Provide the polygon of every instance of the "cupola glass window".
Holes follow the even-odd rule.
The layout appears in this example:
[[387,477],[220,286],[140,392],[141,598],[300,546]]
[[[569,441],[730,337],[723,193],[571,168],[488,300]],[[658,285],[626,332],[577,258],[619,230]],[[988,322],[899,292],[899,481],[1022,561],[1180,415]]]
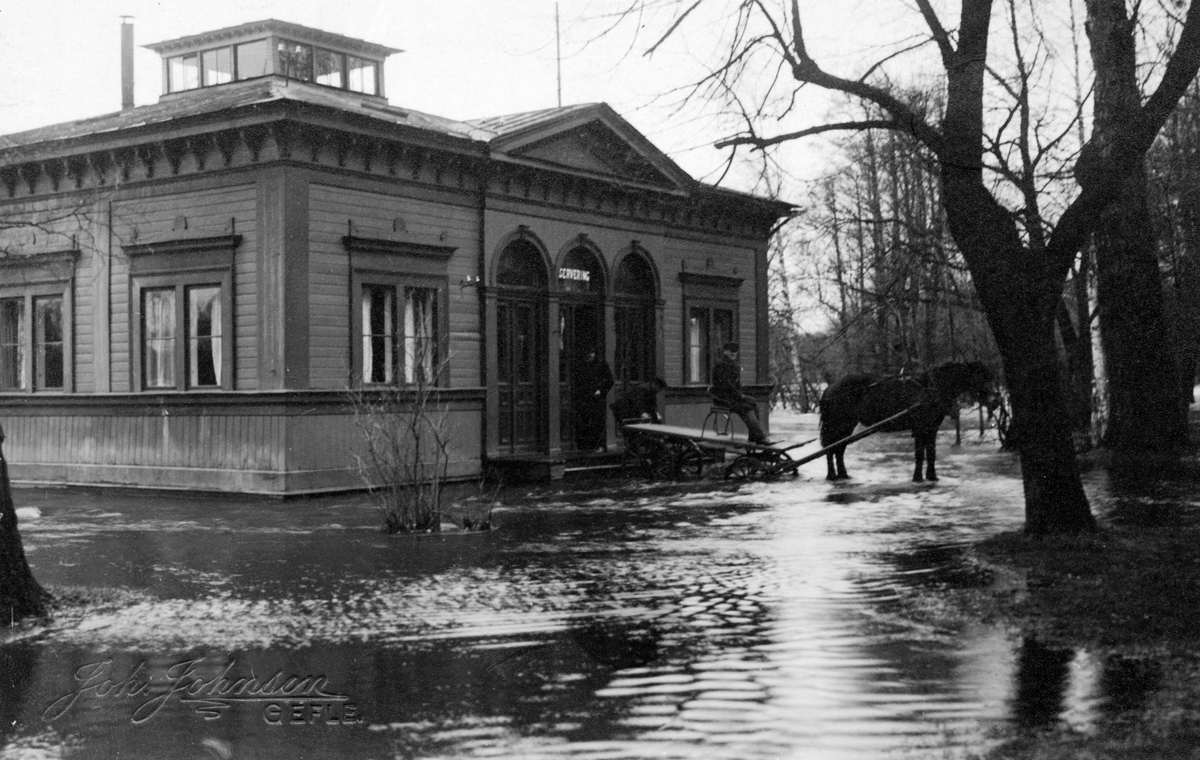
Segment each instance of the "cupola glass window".
[[276,40],[274,44],[274,64],[272,69],[270,40],[265,39],[231,46],[218,47],[168,58],[166,67],[167,93],[173,93],[219,85],[274,73],[293,80],[314,82],[324,86],[372,95],[379,94],[378,77],[379,65],[378,61],[289,40]]

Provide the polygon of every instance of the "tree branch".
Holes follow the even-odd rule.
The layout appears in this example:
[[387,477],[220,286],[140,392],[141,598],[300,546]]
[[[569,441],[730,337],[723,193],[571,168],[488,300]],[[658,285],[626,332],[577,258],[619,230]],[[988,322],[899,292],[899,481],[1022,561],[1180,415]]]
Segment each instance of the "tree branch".
[[812,84],[821,88],[845,93],[876,104],[892,115],[896,126],[891,128],[910,133],[940,158],[944,148],[943,135],[911,107],[884,89],[862,82],[845,79],[825,72],[807,53],[803,39],[798,0],[792,0],[793,26],[795,37],[793,44],[798,59],[793,66],[793,77],[799,82]]
[[857,121],[824,124],[793,132],[770,137],[745,136],[726,139],[714,144],[718,148],[723,148],[747,145],[759,150],[789,141],[830,131],[860,131],[866,129],[887,129],[900,131],[904,129],[904,125],[896,120],[863,120]]
[[929,1],[930,0],[917,0],[917,4],[941,53],[943,64],[948,70],[953,66],[956,54],[949,35],[937,16]]

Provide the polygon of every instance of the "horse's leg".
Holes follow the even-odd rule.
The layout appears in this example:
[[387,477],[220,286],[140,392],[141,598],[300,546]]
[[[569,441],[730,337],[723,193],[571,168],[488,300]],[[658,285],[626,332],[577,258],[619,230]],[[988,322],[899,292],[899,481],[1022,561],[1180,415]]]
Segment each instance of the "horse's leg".
[[926,479],[929,481],[937,481],[938,477],[936,473],[935,465],[936,455],[936,442],[937,430],[935,429],[928,434],[926,443],[927,451],[927,466]]
[[[922,482],[923,480],[934,481],[938,480],[935,467],[936,451],[936,438],[937,432],[936,428],[931,431],[914,432],[914,439],[916,454],[916,468],[914,474],[914,482]],[[922,463],[926,464],[922,475]]]
[[849,478],[844,461],[844,457],[846,446],[843,445],[836,450],[837,474],[837,479],[847,479]]
[[915,466],[912,482],[923,482],[924,479],[923,474],[925,454],[926,453],[923,444],[922,436],[914,431],[913,435]]
[[835,461],[835,454],[832,450],[826,453],[827,467],[827,475],[826,479],[832,481],[837,479],[837,475]]

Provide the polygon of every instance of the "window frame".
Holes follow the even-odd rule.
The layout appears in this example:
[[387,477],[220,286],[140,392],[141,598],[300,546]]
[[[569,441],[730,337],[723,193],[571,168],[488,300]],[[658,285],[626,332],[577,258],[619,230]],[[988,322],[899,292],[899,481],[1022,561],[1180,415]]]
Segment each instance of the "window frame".
[[[681,350],[683,385],[704,386],[711,384],[711,370],[720,353],[719,339],[713,314],[719,311],[727,311],[730,315],[730,331],[729,340],[739,341],[740,329],[740,308],[739,289],[744,279],[734,277],[686,272],[680,272],[683,294],[682,303]],[[699,367],[702,377],[692,377],[693,347],[691,341],[690,321],[694,310],[700,310],[708,315],[707,336],[707,355],[700,357]]]
[[[126,245],[123,250],[129,257],[129,314],[130,388],[136,393],[190,393],[234,391],[236,378],[234,316],[234,252],[243,239],[240,235],[208,237]],[[189,349],[187,292],[196,286],[217,286],[220,290],[221,359],[222,375],[218,384],[211,386],[191,386],[188,362]],[[143,311],[145,290],[173,288],[175,293],[174,314],[175,355],[172,359],[176,381],[173,387],[153,387],[146,384],[144,360]]]
[[[448,279],[443,276],[381,271],[356,267],[352,277],[351,364],[353,381],[352,386],[365,388],[414,387],[419,383],[406,380],[407,371],[403,313],[408,289],[423,289],[434,293],[434,337],[435,353],[433,359],[434,374],[429,384],[433,387],[445,387],[449,380],[446,365],[448,338]],[[363,308],[365,287],[391,288],[392,296],[392,382],[367,382],[365,376],[365,362]]]
[[[0,388],[0,395],[55,394],[74,393],[75,345],[73,290],[74,292],[74,267],[78,251],[57,254],[35,254],[27,256],[15,256],[0,267],[0,275],[5,275],[12,270],[17,270],[16,278],[24,281],[10,285],[0,285],[0,300],[18,300],[21,304],[22,323],[18,340],[20,355],[20,372],[23,388]],[[39,328],[37,324],[36,305],[39,300],[48,298],[61,298],[62,342],[62,387],[45,388],[38,380],[44,377],[44,367],[39,366],[38,357],[43,354],[37,343]],[[70,266],[70,274],[65,276],[59,266]]]
[[[169,393],[189,393],[233,390],[233,354],[232,276],[228,270],[211,269],[198,271],[134,276],[131,291],[131,381],[135,392]],[[187,297],[190,289],[206,286],[219,287],[221,338],[221,377],[217,385],[192,385],[190,381],[190,336],[188,332],[189,318]],[[174,354],[172,358],[175,381],[173,386],[150,386],[146,381],[144,347],[144,293],[151,290],[174,290]]]
[[[349,386],[355,388],[415,387],[414,383],[400,383],[401,371],[396,371],[397,382],[392,384],[364,383],[363,321],[362,317],[363,285],[393,286],[397,295],[395,303],[396,323],[393,330],[398,337],[402,330],[400,295],[405,287],[429,288],[436,292],[435,317],[436,372],[431,385],[438,389],[450,387],[450,327],[448,262],[458,247],[440,239],[403,232],[403,239],[369,238],[347,235],[341,239],[349,257],[350,276],[349,365]],[[403,346],[398,342],[396,352],[403,351]]]

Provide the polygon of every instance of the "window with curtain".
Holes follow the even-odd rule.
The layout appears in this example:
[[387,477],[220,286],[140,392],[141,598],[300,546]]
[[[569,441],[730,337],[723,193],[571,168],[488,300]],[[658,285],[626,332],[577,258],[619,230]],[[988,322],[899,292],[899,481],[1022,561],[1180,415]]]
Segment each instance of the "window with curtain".
[[188,328],[188,366],[190,387],[220,387],[222,378],[222,329],[220,288],[215,286],[202,286],[187,288]]
[[369,284],[363,286],[361,304],[363,333],[362,374],[363,382],[369,384],[391,384],[395,379],[395,307],[395,287],[386,285]]
[[175,287],[146,289],[142,291],[142,323],[144,382],[147,388],[158,389],[175,387]]
[[364,384],[376,385],[400,383],[405,384],[438,384],[440,329],[438,312],[439,290],[434,287],[375,282],[361,284],[359,309],[361,317],[361,377]]
[[436,301],[437,291],[431,288],[419,287],[405,287],[404,378],[405,382],[410,384],[421,383],[432,384],[436,382],[437,353],[436,316]]

